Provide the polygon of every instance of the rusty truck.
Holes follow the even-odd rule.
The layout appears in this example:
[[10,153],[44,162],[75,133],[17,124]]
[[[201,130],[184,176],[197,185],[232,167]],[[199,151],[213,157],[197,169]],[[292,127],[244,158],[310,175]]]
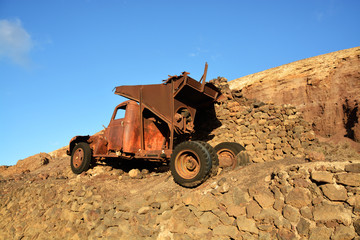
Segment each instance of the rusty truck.
[[[171,76],[161,84],[125,86],[119,86],[115,88],[115,94],[130,99],[116,106],[109,124],[102,133],[89,136],[76,136],[71,139],[67,153],[71,158],[71,169],[76,175],[88,170],[93,162],[110,158],[124,159],[141,159],[169,163],[171,173],[175,182],[184,187],[196,187],[205,181],[208,177],[217,173],[219,162],[230,162],[231,166],[235,161],[235,156],[244,149],[240,144],[227,142],[218,144],[215,148],[203,141],[191,141],[191,137],[194,130],[194,122],[198,108],[203,108],[211,105],[222,96],[220,91],[215,85],[206,82],[207,68],[206,63],[204,73],[199,81],[190,77],[188,72],[184,72],[179,76]],[[118,113],[125,110],[124,116]]]

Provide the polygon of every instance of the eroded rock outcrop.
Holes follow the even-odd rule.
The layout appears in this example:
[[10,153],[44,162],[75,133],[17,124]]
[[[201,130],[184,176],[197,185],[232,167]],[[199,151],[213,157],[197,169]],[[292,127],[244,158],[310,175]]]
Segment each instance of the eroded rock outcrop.
[[326,137],[336,135],[345,136],[360,143],[360,111],[359,107],[360,101],[360,47],[355,48],[348,49],[302,60],[291,63],[250,75],[233,80],[229,82],[231,89],[242,90],[242,94],[248,98],[255,98],[265,102],[272,102],[278,105],[283,104],[291,104],[297,107],[298,110],[302,112],[305,120],[312,124],[313,129],[316,133]]

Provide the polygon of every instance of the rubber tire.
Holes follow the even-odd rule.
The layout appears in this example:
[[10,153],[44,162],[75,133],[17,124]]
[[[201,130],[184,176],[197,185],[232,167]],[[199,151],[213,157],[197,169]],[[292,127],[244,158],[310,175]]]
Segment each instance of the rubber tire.
[[245,151],[245,146],[244,148],[241,144],[234,142],[227,142],[235,146],[239,152],[244,151]]
[[223,142],[221,143],[220,143],[214,147],[215,151],[218,152],[225,149],[231,151],[234,157],[235,164],[231,166],[234,169],[239,163],[237,159],[237,156],[240,152],[245,150],[245,148],[241,145],[235,142]]
[[236,155],[236,158],[238,166],[246,166],[250,164],[250,157],[246,151],[242,151]]
[[[71,159],[71,164],[70,162],[71,168],[73,173],[77,174],[81,174],[82,172],[87,171],[90,167],[91,162],[92,160],[92,156],[90,147],[88,143],[83,142],[79,142],[74,148],[72,152]],[[84,157],[83,161],[80,166],[81,167],[76,168],[73,163],[73,157],[76,150],[80,148],[82,148],[82,149],[84,152]]]
[[218,156],[215,150],[209,143],[202,141],[196,141],[203,145],[209,152],[211,156],[212,162],[212,167],[210,177],[216,176],[218,172],[219,165],[219,161]]
[[[187,141],[181,143],[175,147],[170,159],[170,169],[175,182],[181,186],[191,188],[198,186],[209,178],[211,173],[212,165],[212,160],[211,155],[204,145],[202,143],[195,141]],[[194,152],[198,155],[200,164],[200,169],[197,175],[190,179],[186,179],[180,176],[175,167],[175,161],[179,153],[185,150],[189,150]]]
[[232,143],[239,151],[239,152],[236,156],[236,158],[238,166],[245,166],[250,164],[250,157],[245,150],[245,147],[244,147],[238,143],[234,142],[229,142]]
[[221,143],[220,143],[214,147],[215,151],[217,152],[223,149],[227,149],[234,153],[234,157],[235,156],[240,152],[245,150],[245,148],[241,145],[235,142],[223,142]]

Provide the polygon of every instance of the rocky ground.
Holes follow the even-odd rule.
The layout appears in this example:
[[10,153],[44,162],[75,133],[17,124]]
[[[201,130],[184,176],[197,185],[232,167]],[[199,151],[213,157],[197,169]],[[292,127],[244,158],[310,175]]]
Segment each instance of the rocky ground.
[[[166,167],[155,165],[140,169],[135,168],[126,172],[117,166],[99,165],[81,175],[74,175],[69,168],[69,157],[50,158],[49,163],[42,165],[39,156],[40,166],[36,170],[13,176],[3,177],[0,183],[0,213],[2,221],[0,223],[0,239],[355,239],[359,239],[360,229],[360,159],[350,161],[343,159],[335,162],[323,161],[308,162],[303,158],[295,158],[252,164],[232,170],[224,170],[196,189],[185,189],[175,183]],[[40,171],[43,167],[51,171]]]

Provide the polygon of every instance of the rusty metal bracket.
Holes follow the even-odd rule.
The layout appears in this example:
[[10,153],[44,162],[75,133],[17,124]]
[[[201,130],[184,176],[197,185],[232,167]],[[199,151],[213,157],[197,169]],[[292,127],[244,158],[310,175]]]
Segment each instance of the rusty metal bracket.
[[206,80],[208,65],[206,61],[205,66],[204,73],[200,80],[199,81],[201,84],[201,92],[204,92]]

